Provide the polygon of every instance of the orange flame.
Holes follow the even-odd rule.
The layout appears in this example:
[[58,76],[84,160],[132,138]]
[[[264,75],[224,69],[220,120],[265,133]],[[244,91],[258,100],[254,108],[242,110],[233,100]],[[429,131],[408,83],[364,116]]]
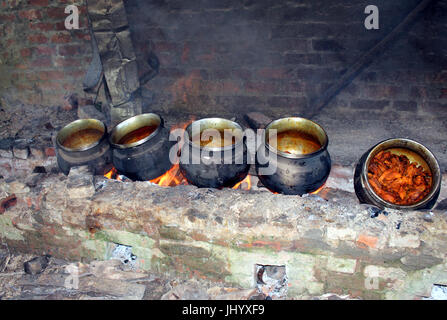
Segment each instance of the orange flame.
[[325,184],[324,184],[321,186],[316,190],[310,193],[311,194],[317,194],[324,188]]
[[166,187],[169,186],[184,185],[188,184],[187,180],[183,176],[180,171],[179,165],[175,163],[175,165],[171,167],[171,169],[166,172],[166,173],[159,177],[151,180],[149,181],[160,186]]
[[[182,184],[184,185],[188,183],[181,173],[178,164],[174,164],[168,171],[162,175],[149,181],[153,183],[164,187],[169,186],[174,186]],[[103,176],[109,179],[115,179],[121,181],[123,180],[114,167]],[[187,126],[195,120],[194,117],[189,120],[183,123],[178,124],[171,127],[171,131],[177,129],[181,129],[185,130]],[[179,142],[179,148],[181,148],[182,141]]]
[[237,190],[235,189],[250,190],[251,188],[251,179],[250,175],[247,175],[243,180],[239,182],[231,188]]
[[[165,187],[170,186],[184,185],[188,184],[188,182],[181,172],[178,164],[174,164],[167,172],[160,176],[156,178],[148,181],[152,183]],[[252,184],[250,175],[247,175],[244,179],[232,187],[232,189],[250,190]],[[109,179],[116,179],[122,181],[122,178],[113,166],[112,169],[103,176]],[[187,126],[195,120],[195,118],[192,118],[188,121],[171,127],[171,131],[175,129],[181,129],[185,130]],[[179,148],[181,148],[183,141],[179,141]]]
[[113,179],[121,181],[123,180],[121,176],[121,174],[120,176],[115,168],[116,167],[112,167],[110,171],[105,174],[104,173],[104,177],[108,178],[109,179]]

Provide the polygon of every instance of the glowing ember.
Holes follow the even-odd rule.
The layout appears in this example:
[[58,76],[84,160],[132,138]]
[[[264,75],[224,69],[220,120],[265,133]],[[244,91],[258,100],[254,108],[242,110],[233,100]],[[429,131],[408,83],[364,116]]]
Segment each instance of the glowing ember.
[[232,189],[236,189],[249,190],[251,189],[251,179],[250,175],[247,175],[243,180],[239,182],[234,186],[233,185]]

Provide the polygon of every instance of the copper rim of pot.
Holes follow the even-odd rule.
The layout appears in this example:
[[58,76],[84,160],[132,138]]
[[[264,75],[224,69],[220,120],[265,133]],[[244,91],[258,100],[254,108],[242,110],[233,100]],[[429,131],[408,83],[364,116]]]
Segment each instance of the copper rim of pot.
[[[158,134],[163,124],[163,119],[158,115],[154,113],[145,113],[134,116],[123,121],[116,125],[112,130],[109,137],[109,143],[115,148],[122,149],[126,149],[135,147],[143,144],[151,139]],[[156,124],[157,128],[153,132],[144,138],[132,143],[128,144],[119,144],[120,139],[124,137],[125,135],[138,129],[145,126],[151,126]]]
[[[318,154],[326,150],[328,145],[329,141],[326,131],[324,130],[322,126],[311,120],[305,118],[299,117],[286,117],[284,118],[276,119],[269,123],[265,128],[265,135],[264,133],[265,144],[269,151],[286,158],[295,159],[307,158]],[[286,130],[297,129],[311,135],[316,138],[319,142],[321,146],[317,151],[311,153],[301,154],[296,154],[284,152],[270,145],[268,141],[269,134],[272,129],[277,129],[277,134],[281,132]]]
[[[230,150],[238,146],[243,143],[244,137],[243,128],[237,123],[233,121],[227,119],[215,117],[213,118],[203,118],[199,120],[193,122],[189,124],[185,130],[185,141],[191,146],[195,148],[199,148],[206,151],[214,151],[212,152]],[[220,130],[231,129],[234,136],[235,136],[236,140],[233,144],[221,147],[212,147],[202,146],[193,142],[193,127],[199,125],[199,132],[201,137],[202,132],[208,129],[213,129]]]
[[[410,209],[420,207],[428,203],[439,190],[441,185],[441,170],[437,159],[429,149],[420,143],[410,139],[402,138],[393,138],[391,139],[385,140],[377,144],[369,153],[363,164],[362,173],[362,181],[366,186],[366,190],[374,200],[386,207],[397,209]],[[383,150],[393,149],[396,148],[408,149],[417,154],[425,161],[431,172],[433,178],[430,192],[420,201],[411,205],[396,205],[383,199],[374,191],[369,182],[368,175],[368,167],[371,160],[376,154]],[[418,162],[421,166],[425,165]]]
[[[61,129],[58,133],[56,137],[56,142],[58,147],[66,151],[71,152],[85,151],[90,149],[96,146],[106,137],[107,133],[107,128],[105,124],[101,121],[96,119],[78,119],[68,124]],[[68,137],[76,132],[80,131],[86,129],[95,129],[99,130],[103,132],[102,136],[96,141],[92,143],[82,147],[78,148],[69,148],[64,146],[63,144]]]

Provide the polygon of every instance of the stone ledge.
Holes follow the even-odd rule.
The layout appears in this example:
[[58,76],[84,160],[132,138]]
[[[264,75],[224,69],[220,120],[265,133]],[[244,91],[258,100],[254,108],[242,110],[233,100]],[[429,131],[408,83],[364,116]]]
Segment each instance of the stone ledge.
[[[447,256],[447,215],[434,210],[431,222],[424,221],[422,212],[389,210],[388,216],[372,219],[365,206],[357,203],[354,198],[345,195],[328,201],[318,197],[288,196],[256,191],[200,189],[193,186],[162,187],[146,182],[122,182],[95,176],[89,187],[87,176],[81,186],[94,192],[77,193],[76,199],[68,196],[67,186],[76,187],[70,177],[53,174],[43,175],[35,187],[28,187],[22,182],[0,180],[0,194],[6,196],[13,192],[17,195],[17,204],[0,215],[0,236],[9,246],[26,252],[45,253],[64,258],[92,260],[105,258],[111,245],[118,243],[132,247],[134,253],[138,258],[138,268],[178,276],[182,278],[197,277],[236,285],[247,289],[254,288],[254,264],[285,265],[289,281],[288,296],[292,298],[323,294],[329,292],[363,298],[403,297],[412,298],[428,290],[431,284],[420,276],[432,269],[435,274],[427,279],[447,282],[445,261]],[[379,268],[379,287],[371,289],[365,284],[369,279],[372,266]],[[400,283],[382,276],[387,267],[406,275]],[[192,209],[196,213],[197,219],[190,219]]]

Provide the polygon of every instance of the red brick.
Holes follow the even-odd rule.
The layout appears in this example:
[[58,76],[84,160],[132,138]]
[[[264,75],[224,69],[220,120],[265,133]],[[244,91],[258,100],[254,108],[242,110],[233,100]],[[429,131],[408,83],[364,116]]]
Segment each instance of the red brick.
[[394,98],[398,96],[402,91],[402,88],[397,86],[387,85],[377,85],[373,86],[370,86],[366,87],[366,91],[369,97],[376,98]]
[[183,48],[181,59],[182,62],[184,63],[188,61],[190,53],[190,49],[188,44],[185,44]]
[[41,19],[42,17],[42,16],[39,10],[35,9],[30,9],[32,10],[24,10],[19,12],[19,17],[23,19],[34,20]]
[[24,70],[28,68],[27,64],[19,63],[18,65],[17,63],[14,67],[17,69]]
[[69,15],[65,14],[65,7],[58,7],[56,8],[47,8],[46,12],[48,17],[52,19],[57,19],[64,18],[68,16]]
[[24,48],[20,50],[20,53],[23,58],[26,58],[31,56],[32,52],[33,51],[29,48]]
[[252,93],[264,94],[267,93],[272,93],[276,92],[277,88],[275,84],[270,82],[247,82],[245,87],[247,92]]
[[48,42],[48,38],[41,34],[37,34],[35,35],[30,35],[28,38],[29,41],[33,43],[37,43],[41,44],[46,43]]
[[85,76],[86,71],[85,70],[81,70],[79,71],[71,71],[70,73],[70,77],[75,78],[73,79],[77,79],[84,78]]
[[48,6],[49,2],[49,0],[30,0],[27,2],[31,5],[36,6]]
[[54,23],[53,25],[55,30],[60,31],[62,31],[67,30],[65,26],[65,21],[61,21],[61,22]]
[[251,79],[252,75],[252,73],[250,70],[246,69],[237,69],[232,71],[232,76],[238,79],[246,80]]
[[53,65],[50,57],[41,57],[32,61],[31,64],[32,67],[50,67]]
[[55,150],[55,148],[53,147],[48,147],[45,149],[45,153],[47,157],[52,157],[56,155]]
[[267,79],[284,79],[289,78],[293,75],[291,74],[293,73],[289,72],[291,70],[276,68],[266,68],[262,69],[257,72],[258,76]]
[[447,88],[442,88],[441,91],[441,93],[439,98],[442,99],[446,99],[447,97]]
[[83,40],[85,40],[90,41],[91,39],[91,37],[89,33],[82,33],[78,32],[80,33],[75,33],[76,38]]
[[69,56],[76,55],[82,52],[83,48],[84,47],[73,45],[67,45],[65,46],[60,46],[58,51],[59,55],[64,56]]
[[237,93],[240,91],[240,87],[241,87],[238,83],[234,82],[226,81],[227,82],[223,82],[223,87],[222,89],[224,93]]
[[11,13],[12,14],[0,14],[0,21],[3,22],[12,22],[16,19],[15,15]]
[[59,98],[55,92],[60,92],[61,89],[62,91],[62,87],[60,83],[60,80],[54,80],[56,81],[50,80],[43,80],[39,81],[39,83],[40,88],[45,92],[43,93],[50,93],[52,94],[46,98],[51,98],[60,102]]
[[54,43],[67,43],[71,41],[72,39],[71,35],[60,33],[57,34],[51,37],[51,42]]
[[82,63],[81,60],[73,58],[64,58],[58,57],[60,58],[56,58],[55,62],[55,66],[60,67],[78,66],[82,65],[83,61]]
[[369,236],[364,234],[360,234],[356,242],[359,247],[366,248],[370,247],[371,248],[375,248],[377,244],[378,238],[374,236]]
[[33,85],[30,83],[18,83],[17,85],[16,83],[16,88],[20,90],[31,90],[33,89]]
[[25,78],[29,81],[34,81],[38,80],[38,76],[37,76],[36,72],[33,72],[25,74]]
[[47,31],[54,30],[55,26],[53,23],[45,23],[42,22],[38,23],[30,24],[30,29],[43,31]]
[[37,73],[38,78],[42,80],[57,80],[64,79],[65,77],[64,72],[60,71],[41,71]]
[[177,50],[177,44],[170,42],[163,41],[159,41],[154,43],[154,51],[157,52],[163,52]]
[[39,55],[52,55],[56,54],[56,49],[48,46],[38,46],[33,48],[34,52]]
[[432,76],[430,75],[429,81],[431,81],[443,83],[447,83],[447,73],[446,71],[442,71]]

